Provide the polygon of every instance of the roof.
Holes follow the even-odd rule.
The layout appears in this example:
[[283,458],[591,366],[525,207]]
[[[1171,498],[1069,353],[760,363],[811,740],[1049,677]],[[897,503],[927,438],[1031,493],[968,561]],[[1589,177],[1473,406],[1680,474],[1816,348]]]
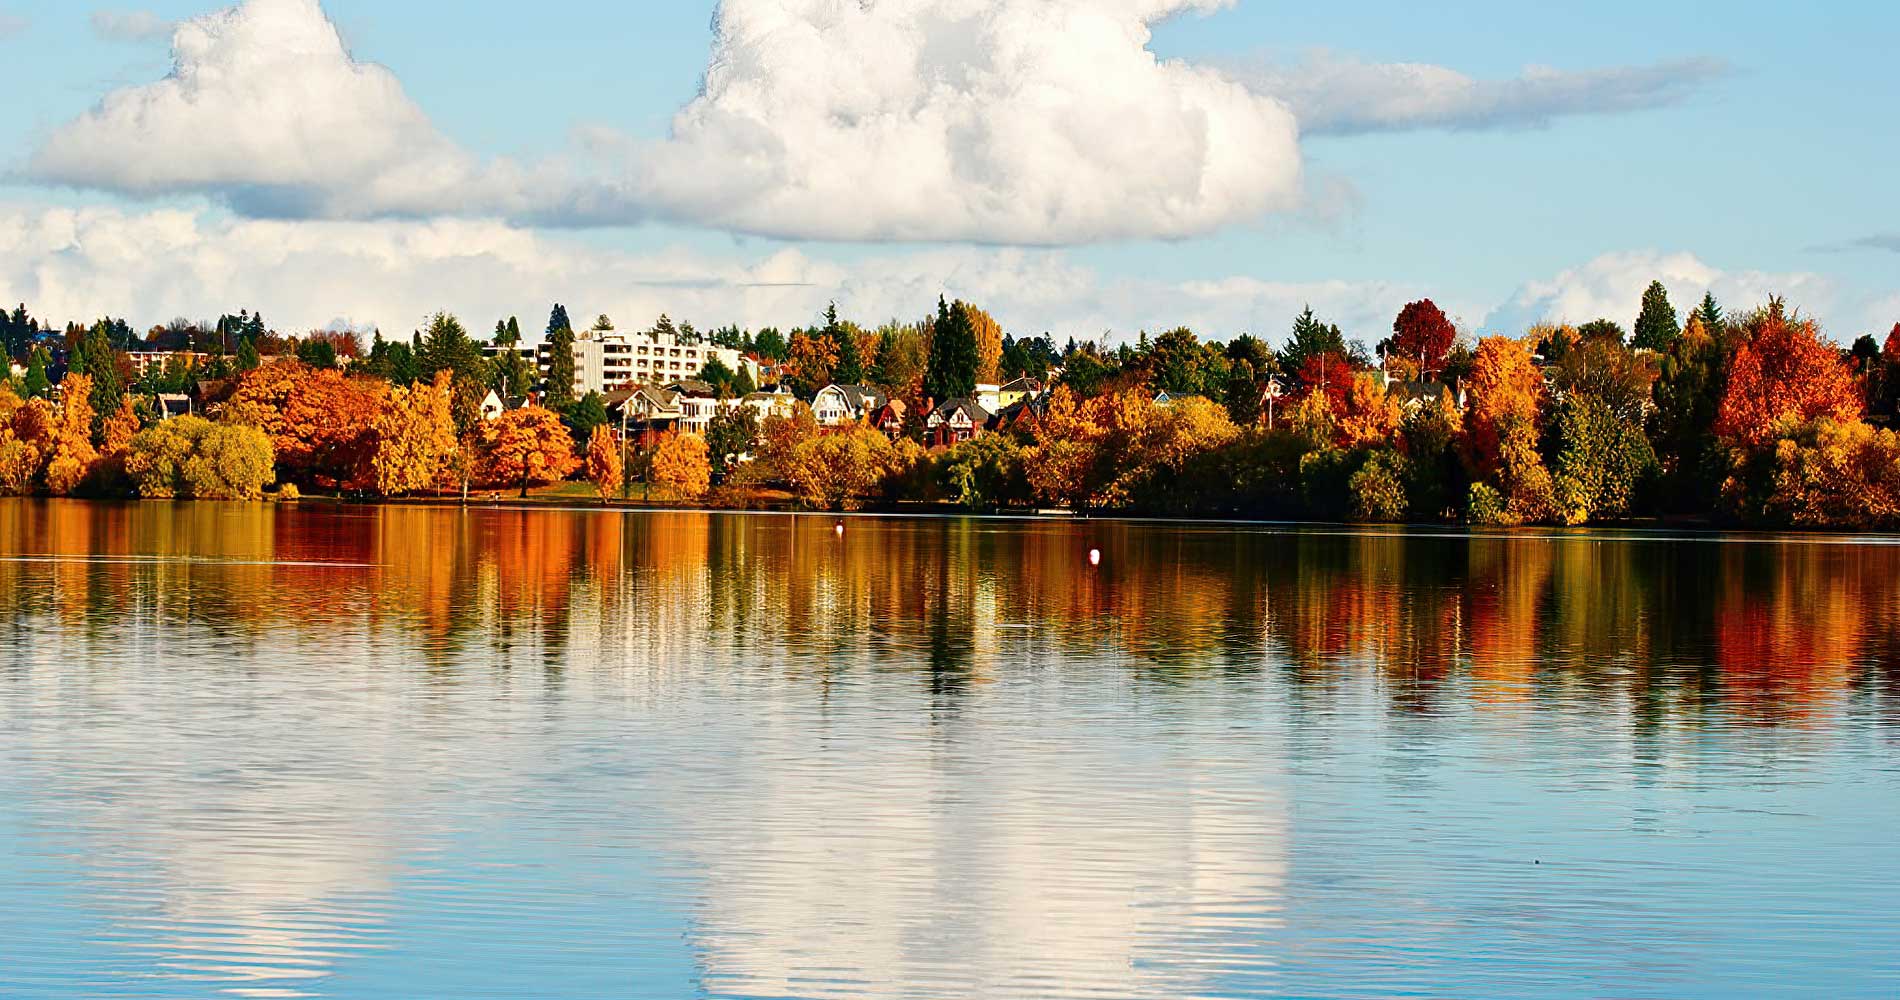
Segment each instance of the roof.
[[1026,376],[1010,381],[1000,387],[1000,392],[1011,392],[1035,393],[1041,391],[1042,385],[1039,380]]
[[875,409],[887,402],[887,397],[876,389],[859,384],[837,384],[826,387],[821,393],[835,389],[839,391],[853,409],[863,411]]
[[965,398],[958,398],[947,401],[932,412],[932,419],[938,422],[948,422],[960,410],[966,412],[975,425],[987,425],[992,415],[983,407],[973,400]]
[[691,397],[712,398],[717,397],[719,391],[709,383],[700,380],[688,379],[667,383],[665,387],[667,390]]

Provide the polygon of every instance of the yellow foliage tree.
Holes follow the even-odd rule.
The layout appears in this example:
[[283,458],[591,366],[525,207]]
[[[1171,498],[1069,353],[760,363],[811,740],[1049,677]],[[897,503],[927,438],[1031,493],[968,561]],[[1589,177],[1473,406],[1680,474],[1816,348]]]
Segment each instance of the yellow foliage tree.
[[905,470],[906,453],[900,452],[884,434],[868,428],[859,428],[846,432],[819,436],[803,442],[794,451],[790,481],[799,498],[809,505],[831,510],[856,509],[864,500],[876,496],[886,484]]
[[458,445],[452,410],[451,373],[439,371],[432,384],[393,389],[384,401],[374,427],[375,444],[371,454],[369,475],[365,479],[382,496],[402,496],[440,483]]
[[1004,332],[998,322],[987,312],[972,305],[965,304],[975,337],[978,357],[977,376],[978,383],[995,384],[1000,381],[1000,365],[1003,353]]
[[662,442],[651,459],[649,475],[651,483],[669,498],[685,501],[697,500],[710,489],[711,473],[709,448],[702,437],[692,434],[673,434]]
[[126,470],[140,495],[152,499],[183,498],[214,500],[259,500],[274,477],[274,456],[270,438],[260,429],[246,425],[215,424],[196,416],[185,416],[162,422],[134,435],[126,455]]
[[0,429],[0,494],[18,496],[30,495],[38,488],[47,453],[53,442],[55,421],[50,406],[44,399],[36,398],[20,403],[9,392],[6,397],[12,401],[6,422]]
[[1389,445],[1396,442],[1404,422],[1404,411],[1400,404],[1389,396],[1381,376],[1374,372],[1358,372],[1347,393],[1346,404],[1337,428],[1341,446],[1348,448]]
[[595,486],[603,503],[621,492],[624,481],[624,470],[620,444],[611,430],[605,424],[594,428],[589,440],[586,459],[588,478]]

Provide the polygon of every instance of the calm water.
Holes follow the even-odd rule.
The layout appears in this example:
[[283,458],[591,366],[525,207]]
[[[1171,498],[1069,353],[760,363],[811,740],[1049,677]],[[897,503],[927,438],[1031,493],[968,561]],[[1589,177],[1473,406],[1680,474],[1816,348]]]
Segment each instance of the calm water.
[[1585,534],[1504,537],[1107,524],[852,519],[841,538],[828,517],[0,502],[0,997],[474,997],[727,998],[1896,995],[1900,985],[1900,546],[1875,542],[1728,541]]

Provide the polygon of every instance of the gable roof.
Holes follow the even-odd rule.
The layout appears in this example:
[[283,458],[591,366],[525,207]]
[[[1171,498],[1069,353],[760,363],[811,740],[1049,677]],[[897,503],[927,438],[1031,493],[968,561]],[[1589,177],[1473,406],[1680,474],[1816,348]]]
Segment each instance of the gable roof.
[[949,422],[959,412],[965,413],[975,426],[986,426],[991,419],[992,414],[973,400],[965,398],[950,399],[932,411],[930,418],[934,425]]
[[853,410],[862,412],[874,409],[884,404],[888,400],[883,394],[874,388],[858,384],[836,384],[825,387],[819,394],[834,390],[839,392]]

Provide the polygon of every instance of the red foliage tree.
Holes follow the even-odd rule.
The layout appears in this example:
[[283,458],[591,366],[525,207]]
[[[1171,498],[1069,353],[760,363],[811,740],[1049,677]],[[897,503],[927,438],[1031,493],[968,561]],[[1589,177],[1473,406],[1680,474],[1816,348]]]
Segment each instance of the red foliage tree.
[[1883,347],[1883,358],[1890,362],[1900,361],[1900,323],[1896,323]]
[[1298,377],[1306,395],[1318,390],[1324,390],[1335,414],[1345,410],[1355,377],[1355,370],[1348,356],[1335,352],[1324,352],[1309,357],[1301,367]]
[[1406,305],[1394,323],[1394,346],[1400,354],[1417,362],[1422,372],[1428,375],[1441,372],[1457,333],[1455,325],[1429,298]]
[[1865,407],[1860,382],[1835,346],[1823,340],[1813,321],[1788,318],[1777,303],[1748,322],[1747,339],[1732,359],[1727,388],[1714,425],[1716,434],[1732,444],[1756,445],[1774,438],[1780,421],[1803,423],[1825,416],[1844,423],[1860,419]]

